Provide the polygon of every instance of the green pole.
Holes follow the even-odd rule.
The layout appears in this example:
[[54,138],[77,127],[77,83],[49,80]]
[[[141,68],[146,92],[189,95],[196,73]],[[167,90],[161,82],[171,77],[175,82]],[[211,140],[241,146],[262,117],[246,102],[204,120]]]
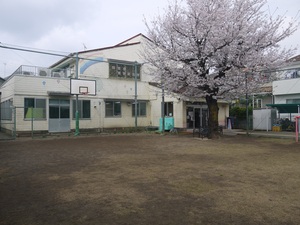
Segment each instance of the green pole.
[[165,103],[165,99],[164,96],[165,98],[164,94],[165,96],[164,87],[164,82],[162,79],[162,97],[161,106],[161,110],[162,126],[162,133],[166,132],[165,131],[165,112],[164,107]]
[[134,69],[135,85],[135,129],[137,132],[137,109],[138,105],[137,96],[137,62],[135,62],[134,65]]
[[[76,108],[75,117],[76,121],[75,128],[75,136],[78,136],[80,134],[79,129],[79,119],[78,104],[78,93],[76,96]],[[76,79],[78,79],[78,59],[79,61],[78,56],[78,51],[76,54]]]
[[76,95],[76,108],[75,117],[76,121],[75,128],[75,136],[78,136],[80,134],[79,129],[79,119],[78,104],[78,95]]

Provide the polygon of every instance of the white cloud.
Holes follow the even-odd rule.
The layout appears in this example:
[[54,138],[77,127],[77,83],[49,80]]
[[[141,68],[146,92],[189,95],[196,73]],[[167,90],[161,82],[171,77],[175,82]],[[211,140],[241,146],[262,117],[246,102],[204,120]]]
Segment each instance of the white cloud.
[[[75,0],[71,1],[67,0],[12,0],[8,1],[2,0],[0,8],[0,42],[16,45],[48,50],[55,50],[65,52],[74,52],[83,50],[83,43],[90,49],[111,46],[139,33],[146,33],[146,28],[143,21],[144,16],[150,21],[160,11],[161,13],[170,0],[129,0],[125,1],[115,0],[106,1],[102,0]],[[60,59],[59,58],[4,49],[0,49],[0,77],[9,75],[19,66],[23,64],[29,65],[48,66]],[[274,12],[278,6],[277,14],[282,14],[286,13],[287,16],[296,16],[297,12],[300,8],[300,4],[299,0],[268,0],[270,7],[270,11]],[[285,42],[287,45],[299,43],[300,30]]]

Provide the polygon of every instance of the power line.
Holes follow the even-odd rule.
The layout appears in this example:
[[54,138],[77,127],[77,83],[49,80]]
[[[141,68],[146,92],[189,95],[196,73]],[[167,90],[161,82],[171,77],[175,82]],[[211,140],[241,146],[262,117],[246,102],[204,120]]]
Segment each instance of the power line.
[[4,44],[0,42],[0,47],[6,49],[16,50],[28,52],[42,54],[50,55],[55,56],[63,57],[76,58],[76,56],[69,55],[65,55],[61,54],[48,52],[44,51],[36,50],[32,50],[23,48],[15,47],[11,47],[3,45]]
[[[41,50],[34,50],[23,48],[17,47],[13,47],[2,45],[4,44],[0,42],[0,48],[15,50],[29,52],[33,53],[49,55],[62,57],[67,58],[77,59],[93,61],[97,62],[101,62],[108,63],[107,58],[105,62],[105,60],[94,59],[85,57],[79,57],[77,53],[69,53],[68,55],[55,53],[47,52],[47,50],[39,51]],[[120,63],[123,65],[133,65],[133,63],[122,63],[124,62]],[[146,63],[144,63],[135,63],[138,65],[142,65]]]
[[57,53],[66,54],[70,54],[70,52],[66,52],[62,51],[52,50],[42,49],[30,47],[26,47],[18,45],[5,43],[1,42],[3,43],[0,42],[0,44],[8,46],[13,46],[11,47],[26,49],[40,51],[44,51]]

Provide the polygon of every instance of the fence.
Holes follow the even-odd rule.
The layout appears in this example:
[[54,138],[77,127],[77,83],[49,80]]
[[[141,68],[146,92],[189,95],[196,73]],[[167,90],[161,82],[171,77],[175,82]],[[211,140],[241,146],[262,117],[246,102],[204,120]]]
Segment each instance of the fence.
[[[236,118],[230,117],[232,125],[232,128],[237,129],[242,129],[247,130],[247,119],[245,118]],[[253,129],[253,116],[251,116],[253,115],[249,116],[248,121],[248,129],[251,130]]]
[[1,104],[0,112],[0,139],[2,140],[11,139],[15,139],[16,137],[16,108],[11,106],[3,106],[3,104]]

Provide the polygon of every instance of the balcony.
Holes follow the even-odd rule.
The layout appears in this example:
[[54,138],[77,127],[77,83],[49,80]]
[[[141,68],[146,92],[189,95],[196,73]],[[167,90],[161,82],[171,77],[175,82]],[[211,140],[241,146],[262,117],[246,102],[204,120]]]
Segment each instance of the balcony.
[[74,72],[69,69],[49,69],[44,67],[40,67],[23,65],[21,66],[11,75],[35,76],[44,77],[63,78],[71,78],[73,75],[74,77]]

